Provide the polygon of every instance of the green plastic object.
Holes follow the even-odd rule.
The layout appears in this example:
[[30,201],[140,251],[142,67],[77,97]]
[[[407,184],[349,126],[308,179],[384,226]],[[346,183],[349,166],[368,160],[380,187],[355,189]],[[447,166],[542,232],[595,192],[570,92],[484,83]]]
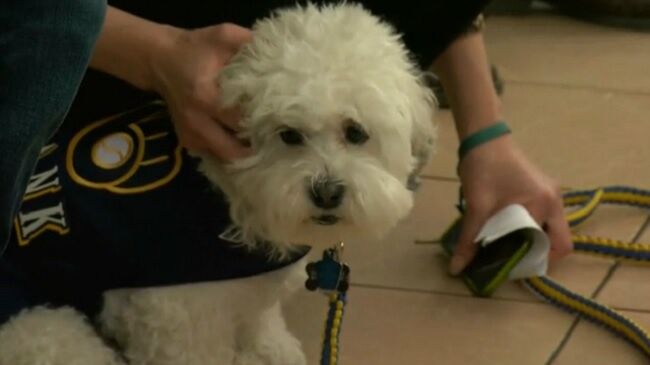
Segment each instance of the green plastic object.
[[[519,229],[501,238],[485,247],[481,247],[473,260],[461,274],[466,285],[475,296],[489,297],[507,280],[510,273],[532,247],[533,241],[533,231],[529,229]],[[462,224],[462,218],[458,218],[447,230],[440,239],[447,257],[451,257],[457,244]]]

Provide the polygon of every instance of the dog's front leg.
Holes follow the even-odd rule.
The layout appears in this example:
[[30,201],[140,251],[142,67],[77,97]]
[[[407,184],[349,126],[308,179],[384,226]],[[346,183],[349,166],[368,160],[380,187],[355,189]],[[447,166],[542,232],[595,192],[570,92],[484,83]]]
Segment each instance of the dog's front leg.
[[238,353],[235,360],[235,365],[305,365],[306,361],[301,344],[288,330],[281,309],[281,304],[278,302],[261,313],[260,317],[252,318],[242,326],[237,336],[237,344]]

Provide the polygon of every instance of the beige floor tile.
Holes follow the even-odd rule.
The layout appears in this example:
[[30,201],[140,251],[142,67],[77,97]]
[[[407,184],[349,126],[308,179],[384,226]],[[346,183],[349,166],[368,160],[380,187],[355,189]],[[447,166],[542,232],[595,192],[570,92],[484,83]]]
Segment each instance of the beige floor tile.
[[[643,310],[650,311],[650,265],[638,265],[626,263],[619,266],[599,296],[599,300],[617,308]],[[646,230],[638,242],[650,244],[650,230]]]
[[351,278],[353,283],[360,284],[457,293],[466,293],[463,283],[449,277],[446,271],[446,261],[438,245],[426,244],[416,244],[415,240],[430,240],[439,238],[446,228],[458,215],[455,207],[458,191],[458,183],[452,182],[423,180],[420,188],[417,192],[415,206],[409,217],[404,221],[387,237],[379,242],[368,242],[350,243],[346,245],[345,257],[352,270]]
[[[511,84],[503,100],[505,117],[513,130],[513,137],[529,158],[549,175],[557,179],[561,185],[577,188],[614,184],[625,184],[650,188],[650,169],[646,168],[650,149],[648,138],[650,134],[650,124],[647,119],[650,114],[650,95],[634,95],[579,89],[563,89],[554,87]],[[450,116],[444,115],[440,120],[440,141],[439,152],[425,172],[425,175],[449,177],[455,177],[457,139]]]
[[647,61],[650,57],[650,33],[643,33],[594,25],[559,16],[534,16],[532,17],[494,17],[488,20],[488,26],[486,30],[486,42],[491,61],[496,64],[506,80],[511,80],[616,89],[635,91],[650,92],[650,75],[647,71]]
[[[610,365],[614,364],[629,365],[637,365],[648,364],[650,360],[634,347],[625,341],[615,336],[604,329],[589,322],[581,321],[576,328],[566,345],[552,365],[573,365],[578,364],[601,365]],[[650,313],[630,312],[623,312],[624,315],[646,328],[650,328]]]
[[[544,364],[570,326],[573,317],[544,304],[519,302],[509,302],[425,293],[413,293],[352,287],[342,335],[341,364],[393,365],[397,364],[420,365],[438,364],[453,365],[495,365],[529,365]],[[317,363],[325,299],[313,294],[301,292],[287,310],[290,327],[303,342],[311,364]]]

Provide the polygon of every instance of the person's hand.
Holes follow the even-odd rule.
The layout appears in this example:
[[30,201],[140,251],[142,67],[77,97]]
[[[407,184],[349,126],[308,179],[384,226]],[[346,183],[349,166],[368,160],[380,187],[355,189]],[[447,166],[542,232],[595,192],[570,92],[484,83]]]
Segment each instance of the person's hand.
[[458,275],[473,258],[478,248],[474,241],[487,220],[501,209],[510,204],[521,204],[527,209],[533,218],[546,232],[551,243],[550,259],[554,260],[568,254],[573,248],[569,227],[565,218],[560,191],[556,184],[533,165],[514,144],[511,136],[504,136],[478,147],[467,154],[459,167],[459,172],[466,204],[466,211],[458,245],[450,263],[450,274]]
[[161,48],[150,61],[150,88],[159,93],[166,101],[180,141],[183,146],[194,152],[207,153],[220,160],[228,162],[249,155],[249,149],[244,141],[237,139],[236,134],[239,130],[239,118],[236,110],[225,110],[219,107],[219,91],[216,79],[220,71],[246,42],[251,38],[251,30],[232,24],[222,24],[194,30],[184,30],[176,28],[167,29],[172,38],[167,47]]

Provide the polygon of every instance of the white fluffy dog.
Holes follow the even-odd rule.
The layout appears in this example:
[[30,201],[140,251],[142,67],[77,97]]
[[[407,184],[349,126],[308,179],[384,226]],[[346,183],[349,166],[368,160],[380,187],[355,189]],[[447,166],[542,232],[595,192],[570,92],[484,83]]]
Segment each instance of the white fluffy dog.
[[[271,241],[274,257],[286,256],[297,243],[322,248],[343,241],[381,237],[407,215],[413,204],[412,178],[429,158],[434,142],[433,114],[435,100],[393,28],[357,5],[343,4],[323,7],[309,6],[281,10],[255,24],[253,38],[222,72],[219,79],[225,106],[239,105],[243,113],[243,134],[251,141],[254,156],[228,166],[204,156],[200,170],[227,195],[234,224],[225,234],[229,240],[252,247]],[[152,365],[302,365],[306,363],[300,344],[287,330],[281,311],[281,301],[305,282],[303,261],[270,273],[244,279],[143,289],[126,289],[107,291],[100,319],[102,337],[73,310],[37,308],[20,314],[0,330],[0,365],[107,365],[111,364]],[[113,339],[124,353],[119,357],[103,339]]]

